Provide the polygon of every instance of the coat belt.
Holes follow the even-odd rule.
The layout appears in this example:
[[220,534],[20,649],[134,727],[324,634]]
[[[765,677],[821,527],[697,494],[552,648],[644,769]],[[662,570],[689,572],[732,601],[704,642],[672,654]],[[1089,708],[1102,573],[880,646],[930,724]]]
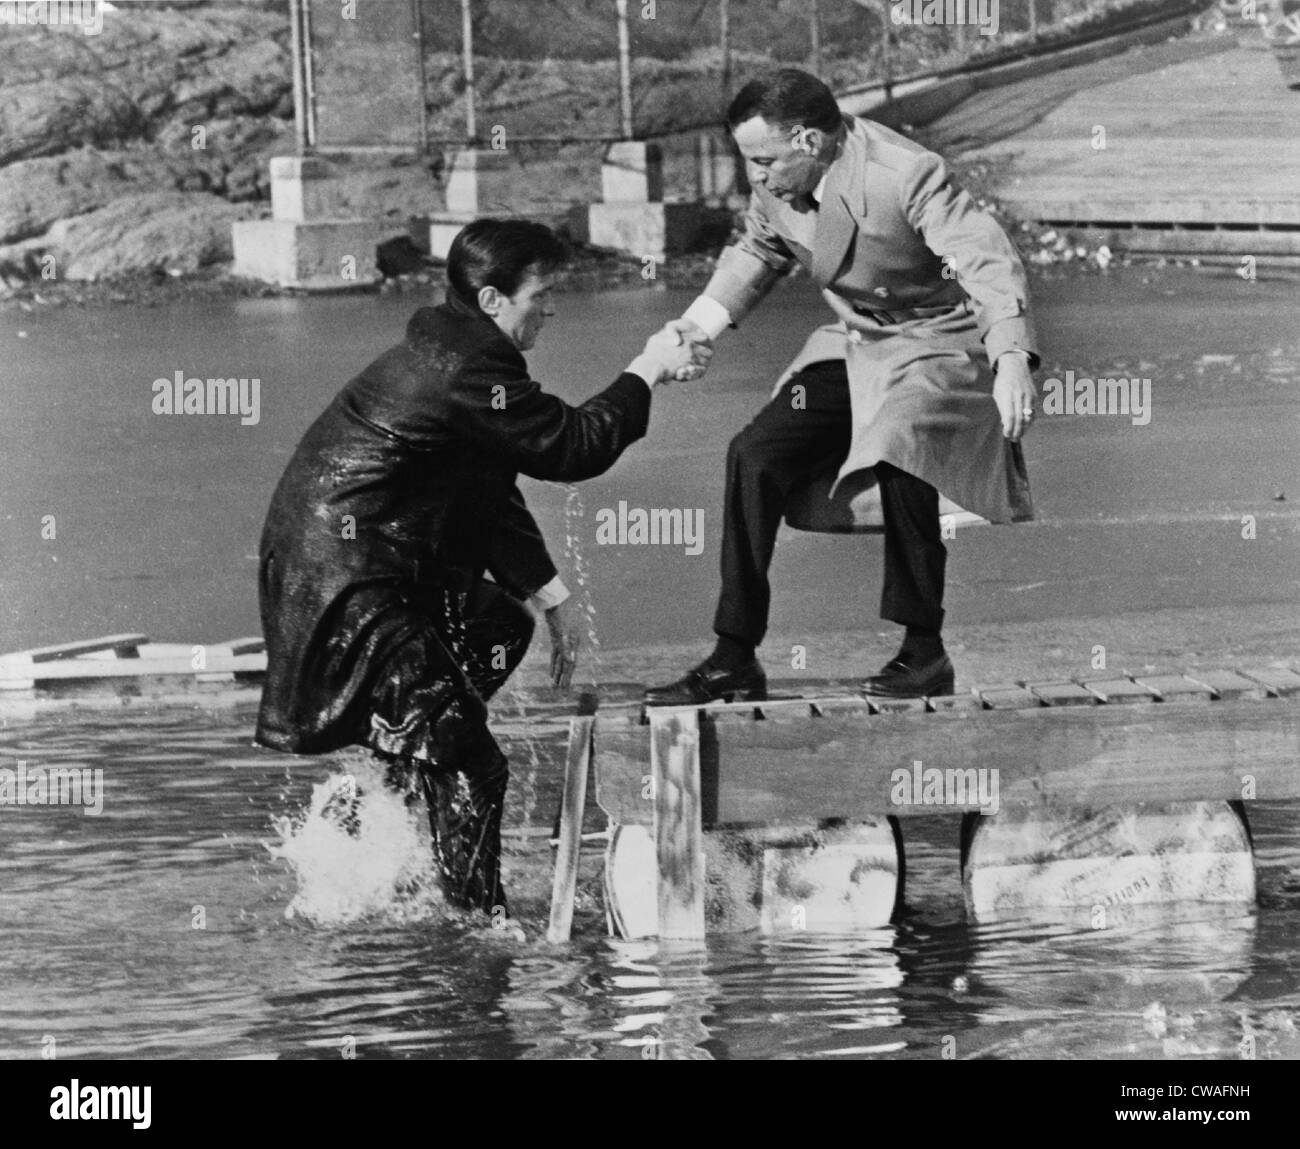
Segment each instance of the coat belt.
[[963,305],[964,300],[959,300],[940,305],[887,310],[867,307],[862,305],[854,304],[853,309],[857,315],[870,319],[880,326],[896,325],[910,320],[931,317],[946,314]]

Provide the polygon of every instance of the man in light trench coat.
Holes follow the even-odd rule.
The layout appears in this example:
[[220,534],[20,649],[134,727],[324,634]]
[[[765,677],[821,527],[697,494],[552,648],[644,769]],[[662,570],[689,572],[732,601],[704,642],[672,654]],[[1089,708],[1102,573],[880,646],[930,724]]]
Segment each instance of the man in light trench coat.
[[[757,77],[739,92],[728,109],[728,123],[754,191],[741,238],[722,253],[710,283],[683,315],[711,339],[742,320],[781,276],[799,262],[820,288],[838,320],[814,331],[757,417],[731,441],[727,457],[720,595],[714,622],[717,643],[706,660],[670,685],[647,690],[646,702],[662,706],[765,697],[766,679],[755,652],[767,629],[770,599],[768,572],[778,527],[792,497],[837,466],[837,483],[870,467],[879,486],[884,527],[884,575],[880,616],[906,627],[899,653],[862,685],[868,696],[915,697],[952,694],[955,675],[941,638],[946,551],[940,535],[939,496],[996,524],[1031,519],[1033,511],[1019,440],[1033,418],[1036,393],[1031,375],[1039,360],[1023,265],[1001,226],[951,181],[942,158],[881,125],[842,115],[830,90],[814,76],[790,68]],[[681,377],[696,377],[703,369],[686,368]]]

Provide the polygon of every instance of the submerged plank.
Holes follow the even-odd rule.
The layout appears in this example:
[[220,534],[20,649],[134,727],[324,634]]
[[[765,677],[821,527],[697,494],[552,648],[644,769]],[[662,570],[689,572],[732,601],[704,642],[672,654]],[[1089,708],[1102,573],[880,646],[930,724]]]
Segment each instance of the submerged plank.
[[[700,741],[699,720],[694,710],[668,710],[651,713],[650,739],[653,786],[653,822],[658,871],[658,936],[662,939],[688,941],[703,940],[705,933],[705,889],[700,786]],[[717,729],[746,729],[747,725],[723,723]]]
[[559,832],[559,841],[554,874],[551,906],[547,937],[552,944],[567,941],[570,936],[576,890],[594,719],[590,715],[571,719]]

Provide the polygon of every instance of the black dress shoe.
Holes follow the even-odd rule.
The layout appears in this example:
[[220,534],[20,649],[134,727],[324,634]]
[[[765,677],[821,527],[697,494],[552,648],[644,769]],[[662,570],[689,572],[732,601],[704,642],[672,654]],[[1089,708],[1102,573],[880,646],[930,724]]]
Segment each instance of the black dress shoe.
[[766,698],[766,677],[760,663],[755,659],[738,669],[732,670],[715,667],[706,660],[678,680],[666,686],[646,689],[644,702],[648,705],[681,705],[702,704],[719,700],[730,702],[737,699],[744,701],[762,700]]
[[893,659],[877,674],[866,679],[862,687],[864,695],[888,698],[911,698],[953,695],[955,678],[953,665],[945,652],[936,659],[925,662],[906,661],[900,657]]

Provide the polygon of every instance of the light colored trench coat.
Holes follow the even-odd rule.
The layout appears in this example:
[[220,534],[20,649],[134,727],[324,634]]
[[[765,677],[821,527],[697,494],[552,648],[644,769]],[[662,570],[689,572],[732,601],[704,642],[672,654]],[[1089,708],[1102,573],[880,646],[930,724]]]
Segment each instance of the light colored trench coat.
[[755,187],[741,239],[723,252],[704,294],[723,305],[737,324],[796,261],[809,272],[838,318],[814,331],[778,383],[774,395],[801,369],[820,360],[846,360],[854,428],[848,454],[838,469],[837,482],[883,460],[934,485],[946,499],[993,522],[1021,521],[1034,517],[1021,448],[1005,440],[993,392],[992,362],[1006,349],[1020,348],[1038,357],[1023,265],[1002,227],[950,181],[942,158],[884,126],[846,116],[848,134],[839,156],[830,165],[819,211],[802,211]]

